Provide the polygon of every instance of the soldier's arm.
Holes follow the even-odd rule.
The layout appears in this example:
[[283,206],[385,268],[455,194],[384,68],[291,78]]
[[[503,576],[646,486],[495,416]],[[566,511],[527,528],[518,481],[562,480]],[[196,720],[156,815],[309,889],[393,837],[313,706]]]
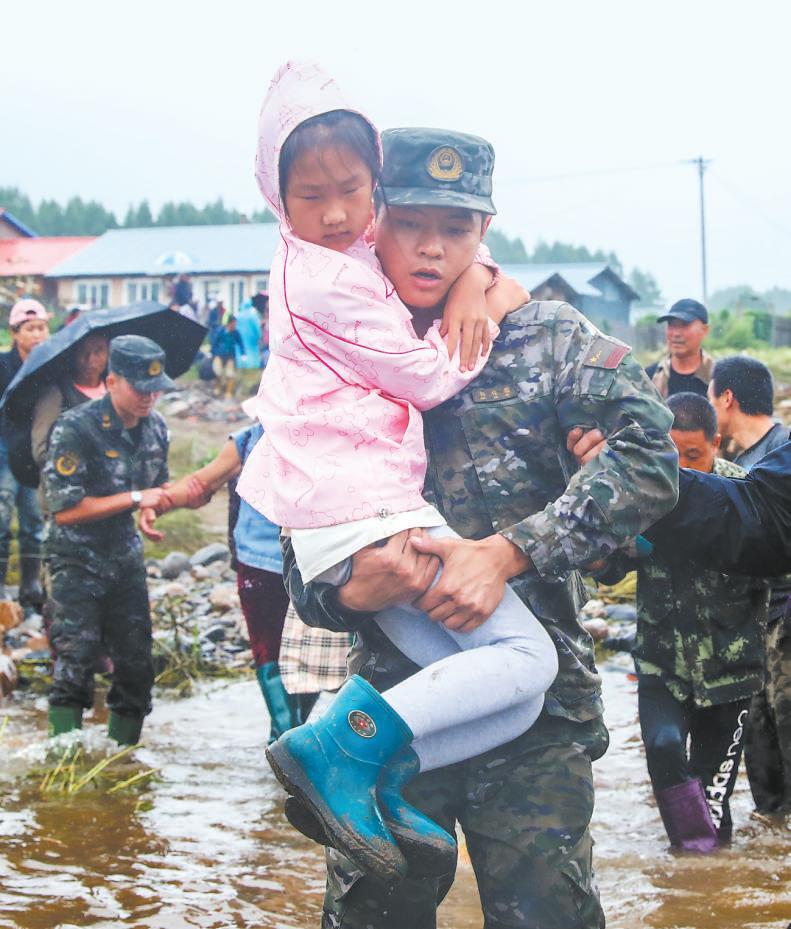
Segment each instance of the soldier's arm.
[[439,562],[434,557],[418,554],[409,541],[420,534],[422,530],[409,530],[392,535],[383,546],[370,545],[353,555],[351,579],[341,588],[315,582],[304,585],[295,559],[290,539],[283,537],[280,542],[283,553],[285,584],[297,612],[306,624],[338,631],[354,632],[373,617],[376,612],[400,602],[413,600],[425,592],[435,577]]
[[627,347],[599,333],[579,312],[564,304],[554,320],[553,342],[554,392],[558,419],[564,436],[575,427],[598,428],[607,438],[602,453],[590,460],[571,477],[564,493],[541,511],[502,531],[502,535],[525,553],[542,576],[555,577],[603,557],[630,541],[672,508],[677,498],[678,464],[676,451],[668,433],[673,417],[637,363],[632,360]]
[[[69,418],[57,420],[54,426],[47,457],[42,473],[46,503],[58,525],[69,525],[99,520],[137,508],[128,491],[103,497],[88,496],[87,488],[89,473],[85,442],[76,424]],[[162,492],[159,487],[143,491],[142,507],[152,507],[158,505]]]
[[281,546],[283,557],[283,572],[284,582],[291,601],[298,615],[306,625],[323,628],[338,632],[353,632],[373,617],[373,613],[359,612],[342,607],[338,601],[338,588],[325,584],[314,582],[304,585],[294,554],[290,538],[281,536]]

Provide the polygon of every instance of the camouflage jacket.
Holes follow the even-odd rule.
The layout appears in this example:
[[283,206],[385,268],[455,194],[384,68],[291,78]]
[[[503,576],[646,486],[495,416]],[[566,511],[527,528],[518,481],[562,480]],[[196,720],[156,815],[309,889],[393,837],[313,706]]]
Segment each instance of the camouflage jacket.
[[[762,689],[763,683],[764,645],[768,596],[767,583],[759,579],[723,574],[698,568],[685,555],[677,555],[670,544],[663,544],[637,566],[637,636],[633,653],[639,674],[661,677],[675,698],[683,702],[691,698],[699,706],[711,706],[746,698]],[[725,477],[745,477],[745,469],[722,459],[716,459],[713,473]]]
[[[52,431],[46,460],[41,473],[47,510],[53,514],[76,506],[85,497],[106,497],[122,492],[162,485],[168,480],[168,434],[164,419],[156,411],[140,421],[139,435],[133,436],[122,424],[110,400],[107,396],[63,413],[56,421]],[[99,570],[107,554],[141,546],[131,509],[105,519],[59,527],[53,519],[50,523],[47,542],[47,553],[63,558],[74,558]]]
[[[560,671],[545,700],[547,712],[581,722],[601,714],[600,681],[593,659],[592,641],[575,617],[585,598],[578,568],[624,544],[674,506],[677,492],[678,458],[667,431],[673,418],[626,346],[602,334],[570,305],[558,302],[532,302],[505,318],[484,372],[460,393],[423,416],[429,463],[425,492],[461,536],[478,540],[499,531],[529,555],[536,567],[513,579],[510,584],[547,628],[559,651]],[[376,670],[382,687],[415,671],[379,631],[368,615],[340,610],[333,588],[317,583],[303,587],[289,544],[284,540],[285,576],[295,607],[307,624],[359,632],[349,663],[354,671]],[[608,437],[606,451],[579,470],[565,447],[567,432],[576,425],[600,428]]]

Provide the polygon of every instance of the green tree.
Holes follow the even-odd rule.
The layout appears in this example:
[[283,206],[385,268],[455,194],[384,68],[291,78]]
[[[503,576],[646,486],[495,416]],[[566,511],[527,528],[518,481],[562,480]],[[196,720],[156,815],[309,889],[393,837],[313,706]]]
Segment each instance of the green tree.
[[640,303],[647,305],[655,304],[662,302],[662,293],[656,280],[649,272],[645,272],[638,268],[634,268],[627,279],[627,283],[640,295]]
[[487,231],[485,241],[495,261],[501,264],[526,263],[529,259],[524,244],[520,238],[510,239],[497,229],[491,228]]
[[147,228],[154,225],[154,220],[147,200],[143,200],[137,207],[130,205],[124,221],[124,227],[131,228]]
[[14,217],[37,233],[36,224],[36,211],[29,198],[16,187],[0,187],[0,206],[10,212]]
[[576,263],[599,262],[606,263],[619,275],[624,274],[622,265],[615,252],[606,252],[600,249],[592,251],[585,246],[578,246],[557,241],[551,244],[539,239],[530,260],[536,263],[552,264],[559,263]]

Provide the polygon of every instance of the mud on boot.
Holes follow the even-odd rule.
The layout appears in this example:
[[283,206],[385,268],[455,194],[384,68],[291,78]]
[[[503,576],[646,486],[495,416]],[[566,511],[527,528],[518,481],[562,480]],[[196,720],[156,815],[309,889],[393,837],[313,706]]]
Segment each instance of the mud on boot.
[[[456,840],[430,818],[403,799],[402,791],[407,782],[418,773],[418,758],[410,748],[401,752],[383,771],[377,787],[377,798],[384,821],[407,861],[409,877],[439,877],[455,871],[458,851]],[[331,845],[319,820],[294,797],[288,797],[285,802],[284,811],[286,818],[294,828],[318,844]]]
[[395,887],[406,874],[408,864],[384,822],[376,798],[376,786],[383,767],[413,739],[409,727],[372,686],[357,675],[344,684],[330,706],[318,720],[290,730],[266,750],[267,759],[280,783],[318,819],[329,842],[363,871],[372,875],[390,887]]

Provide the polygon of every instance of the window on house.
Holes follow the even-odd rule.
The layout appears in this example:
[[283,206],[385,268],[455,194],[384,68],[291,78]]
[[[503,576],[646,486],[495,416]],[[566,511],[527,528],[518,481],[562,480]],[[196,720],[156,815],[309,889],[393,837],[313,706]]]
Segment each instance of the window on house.
[[127,284],[127,302],[132,303],[136,302],[138,298],[137,295],[138,288],[137,283],[131,283],[131,282]]

